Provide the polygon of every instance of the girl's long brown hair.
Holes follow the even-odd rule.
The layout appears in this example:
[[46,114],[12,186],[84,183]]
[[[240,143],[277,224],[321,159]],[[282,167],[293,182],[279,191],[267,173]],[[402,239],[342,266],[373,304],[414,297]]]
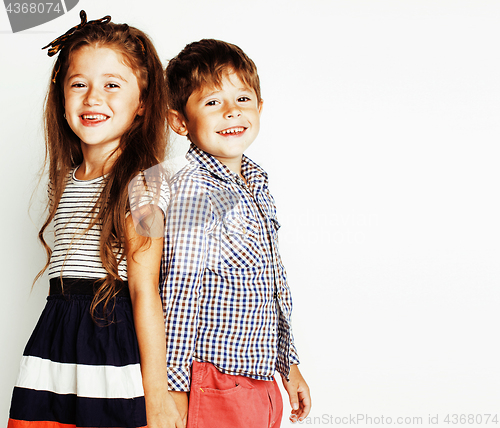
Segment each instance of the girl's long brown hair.
[[126,253],[125,224],[127,210],[129,206],[127,187],[130,181],[139,173],[163,161],[165,155],[167,140],[165,87],[163,69],[157,53],[150,39],[141,31],[126,24],[116,24],[111,22],[106,24],[89,24],[74,33],[65,44],[60,52],[53,69],[52,79],[46,99],[44,114],[45,139],[46,145],[45,166],[48,162],[49,182],[51,186],[51,195],[48,205],[48,215],[38,234],[39,238],[47,253],[47,263],[38,274],[35,281],[42,275],[49,265],[52,251],[45,240],[44,232],[53,219],[65,187],[67,176],[71,170],[82,163],[83,157],[79,139],[70,128],[64,117],[64,81],[73,53],[85,46],[93,46],[110,48],[121,54],[126,65],[130,67],[137,77],[141,93],[141,102],[144,107],[143,115],[136,117],[130,127],[121,137],[118,149],[119,155],[105,178],[104,187],[92,211],[93,216],[90,227],[97,225],[100,229],[100,257],[107,274],[99,281],[91,307],[94,316],[97,305],[104,302],[104,310],[110,301],[123,288],[123,282],[118,273],[118,265]]

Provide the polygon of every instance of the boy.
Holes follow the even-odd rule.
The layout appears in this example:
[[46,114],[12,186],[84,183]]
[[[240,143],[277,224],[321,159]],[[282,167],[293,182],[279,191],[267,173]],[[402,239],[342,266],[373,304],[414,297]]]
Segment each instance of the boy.
[[291,331],[291,298],[277,244],[278,225],[274,203],[267,186],[267,173],[243,154],[258,135],[262,105],[259,80],[255,65],[237,46],[216,40],[202,40],[186,46],[169,64],[166,70],[169,106],[168,121],[175,133],[189,137],[191,147],[186,157],[191,163],[174,176],[171,185],[172,197],[166,224],[165,245],[160,283],[166,324],[168,381],[181,413],[187,420],[188,428],[201,427],[233,428],[238,427],[279,427],[283,409],[282,399],[273,375],[276,369],[280,372],[292,406],[291,421],[303,420],[310,411],[310,396],[308,387],[297,366],[299,362]]

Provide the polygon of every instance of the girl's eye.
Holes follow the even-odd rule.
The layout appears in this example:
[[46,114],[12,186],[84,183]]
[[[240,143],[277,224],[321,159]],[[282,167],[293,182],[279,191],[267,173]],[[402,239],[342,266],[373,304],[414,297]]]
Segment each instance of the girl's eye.
[[72,87],[79,88],[83,88],[85,85],[82,83],[74,83],[70,86]]
[[213,100],[209,101],[205,104],[208,106],[215,106],[217,103],[217,101]]

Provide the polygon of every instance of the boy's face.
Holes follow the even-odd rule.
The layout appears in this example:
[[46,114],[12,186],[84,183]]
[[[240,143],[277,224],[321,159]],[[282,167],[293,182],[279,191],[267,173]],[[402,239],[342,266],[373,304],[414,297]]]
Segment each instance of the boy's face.
[[187,118],[177,117],[181,127],[177,127],[171,122],[174,131],[182,135],[187,135],[192,142],[200,149],[210,154],[235,172],[240,172],[242,154],[247,149],[257,136],[260,126],[260,115],[262,107],[262,101],[258,102],[255,91],[244,83],[235,72],[230,71],[223,76],[220,88],[214,87],[204,87],[192,93],[186,104],[186,112]]

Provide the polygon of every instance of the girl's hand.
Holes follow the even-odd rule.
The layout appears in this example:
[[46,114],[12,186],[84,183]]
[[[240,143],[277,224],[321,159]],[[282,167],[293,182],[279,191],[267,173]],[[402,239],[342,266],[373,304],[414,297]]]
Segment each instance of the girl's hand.
[[297,365],[292,365],[290,369],[289,381],[282,377],[283,385],[289,396],[290,402],[292,409],[289,419],[294,423],[305,419],[309,413],[311,408],[311,398],[309,388],[301,374]]
[[188,403],[188,396],[187,392],[175,391],[170,391],[170,393],[173,398],[175,402],[181,418],[185,427],[187,425]]
[[185,425],[182,420],[174,400],[167,390],[167,394],[162,397],[156,396],[151,397],[150,393],[146,400],[147,428],[185,428]]

